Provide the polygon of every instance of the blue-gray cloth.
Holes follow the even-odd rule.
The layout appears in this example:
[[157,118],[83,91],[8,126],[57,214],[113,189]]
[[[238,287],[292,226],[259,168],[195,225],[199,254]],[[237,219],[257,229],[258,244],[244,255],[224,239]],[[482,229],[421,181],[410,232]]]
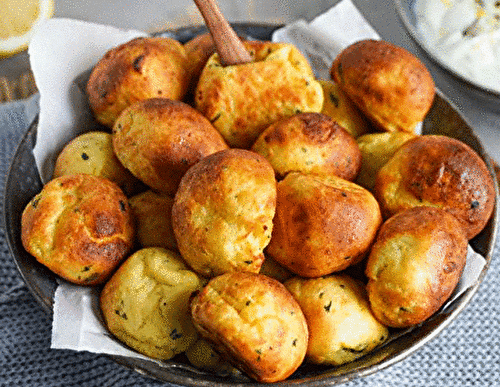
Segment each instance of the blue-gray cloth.
[[[170,386],[169,384],[150,379],[115,363],[107,357],[90,353],[50,349],[52,316],[39,306],[26,287],[8,250],[5,238],[5,231],[3,223],[0,232],[0,386],[44,387],[55,386],[115,387]],[[482,284],[470,303],[440,335],[414,354],[402,361],[374,374],[345,383],[345,387],[409,387],[458,386],[462,387],[477,386],[500,386],[500,245],[498,243],[490,268]],[[12,157],[19,141],[38,112],[38,94],[25,101],[0,104],[0,142],[1,146],[0,177],[0,197],[4,195],[5,177]],[[3,204],[0,204],[0,215],[3,220]]]

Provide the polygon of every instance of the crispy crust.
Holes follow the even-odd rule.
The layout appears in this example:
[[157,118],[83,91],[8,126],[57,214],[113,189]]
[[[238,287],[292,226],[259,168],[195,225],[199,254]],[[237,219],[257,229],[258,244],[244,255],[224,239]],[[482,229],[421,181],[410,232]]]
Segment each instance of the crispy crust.
[[431,206],[444,208],[459,220],[466,233],[467,237],[471,239],[481,231],[489,220],[494,208],[495,198],[494,181],[484,161],[470,147],[458,140],[446,136],[430,135],[424,135],[406,142],[379,171],[376,180],[374,193],[380,204],[386,218],[396,213],[415,206]]
[[208,340],[237,367],[259,382],[274,382],[286,379],[290,375],[300,366],[306,353],[308,340],[308,330],[305,318],[297,302],[281,283],[263,275],[244,272],[231,272],[212,279],[205,288],[192,299],[191,308],[193,321],[200,334]]
[[207,155],[228,148],[222,137],[208,121],[196,110],[183,102],[170,100],[165,98],[156,98],[137,102],[123,111],[113,127],[113,147],[118,158],[125,167],[152,189],[167,194],[174,195],[184,173],[194,164]]
[[134,240],[134,226],[132,214],[126,197],[117,185],[104,178],[86,174],[60,176],[47,183],[39,194],[34,197],[26,207],[22,215],[21,237],[24,248],[41,263],[60,276],[74,283],[84,285],[94,285],[104,283],[130,250]]
[[413,132],[417,123],[423,120],[431,106],[435,95],[435,85],[431,75],[423,63],[409,51],[385,41],[375,40],[362,40],[347,47],[337,56],[333,63],[330,71],[332,78],[370,120],[381,129],[387,131],[394,131],[398,130]]
[[176,40],[163,37],[141,37],[132,40],[109,50],[93,69],[87,84],[87,92],[90,106],[97,120],[104,125],[111,127],[118,116],[126,107],[140,100],[157,97],[161,97],[180,100],[185,96],[188,90],[190,79],[187,56],[183,46]]
[[366,255],[382,221],[379,206],[372,194],[365,189],[351,182],[334,176],[305,174],[294,172],[278,183],[276,212],[272,237],[266,250],[267,254],[296,274],[305,277],[317,277],[339,271],[357,263]]
[[177,240],[179,250],[184,258],[193,269],[202,275],[210,277],[230,271],[241,270],[258,272],[264,259],[263,249],[269,243],[276,203],[276,182],[272,167],[262,156],[246,150],[230,149],[208,156],[188,170],[184,176],[175,197],[172,212],[173,229]]
[[275,121],[302,112],[320,112],[323,105],[323,92],[320,84],[316,81],[306,58],[292,45],[268,42],[244,42],[254,60],[252,63],[234,66],[222,66],[218,54],[211,56],[201,74],[195,93],[195,106],[220,132],[231,147],[249,149],[262,131]]
[[320,113],[302,113],[281,120],[273,124],[262,133],[252,147],[252,150],[264,156],[271,164],[279,177],[283,177],[291,171],[320,174],[332,174],[348,180],[354,180],[359,170],[361,162],[361,154],[356,141],[348,132],[329,117]]
[[468,241],[457,219],[443,209],[428,207],[416,207],[397,214],[383,224],[367,261],[366,274],[369,279],[367,289],[372,310],[379,321],[388,326],[395,327],[408,327],[422,322],[438,310],[449,297],[457,285],[466,262]]

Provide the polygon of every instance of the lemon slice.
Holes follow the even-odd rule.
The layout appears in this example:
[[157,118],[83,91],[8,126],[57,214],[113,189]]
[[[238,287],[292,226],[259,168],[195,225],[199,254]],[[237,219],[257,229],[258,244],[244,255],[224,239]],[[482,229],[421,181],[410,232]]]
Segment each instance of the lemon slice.
[[0,57],[10,56],[27,48],[30,39],[37,27],[45,20],[52,16],[54,12],[54,0],[0,0]]

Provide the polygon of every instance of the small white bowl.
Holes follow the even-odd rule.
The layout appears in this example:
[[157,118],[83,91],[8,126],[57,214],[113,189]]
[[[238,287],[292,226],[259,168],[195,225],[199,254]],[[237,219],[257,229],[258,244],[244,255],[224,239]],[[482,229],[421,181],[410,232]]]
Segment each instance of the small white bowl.
[[395,7],[403,24],[411,37],[433,62],[435,63],[448,75],[451,82],[456,83],[456,86],[463,89],[465,93],[469,94],[473,97],[479,98],[485,103],[485,107],[494,111],[500,111],[500,92],[491,88],[485,87],[476,81],[465,76],[460,73],[455,69],[446,64],[434,51],[427,46],[425,40],[417,28],[417,18],[414,12],[414,5],[417,0],[394,0]]

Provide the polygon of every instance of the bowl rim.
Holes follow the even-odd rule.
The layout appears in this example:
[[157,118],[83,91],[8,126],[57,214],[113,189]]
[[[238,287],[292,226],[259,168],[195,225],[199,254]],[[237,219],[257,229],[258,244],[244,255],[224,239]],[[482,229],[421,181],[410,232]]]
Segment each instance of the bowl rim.
[[495,100],[500,104],[500,91],[484,86],[466,77],[458,72],[450,66],[445,63],[434,53],[432,49],[427,46],[413,23],[412,23],[404,5],[404,3],[408,3],[408,9],[411,13],[411,6],[416,0],[403,1],[405,0],[393,0],[398,15],[409,35],[412,39],[420,48],[434,63],[447,72],[458,81],[465,83],[465,85],[473,89],[476,93],[483,94],[489,99]]
[[[18,258],[18,253],[22,247],[22,243],[17,236],[12,234],[12,230],[7,227],[20,217],[20,213],[16,218],[15,214],[11,214],[6,209],[13,208],[7,193],[14,191],[12,187],[16,184],[16,179],[13,178],[12,173],[17,166],[22,154],[30,145],[28,145],[31,141],[31,155],[33,149],[39,117],[38,113],[28,128],[19,141],[11,159],[7,171],[5,181],[2,204],[3,208],[3,216],[2,220],[5,231],[5,236],[9,252],[24,283],[39,305],[41,305],[46,312],[52,314],[54,292],[49,289],[51,286],[45,286],[38,284],[33,284],[29,276],[29,271],[23,266]],[[51,272],[47,270],[33,258],[33,265],[44,271],[47,276],[47,284],[51,284],[55,290],[56,285],[56,276]],[[38,185],[42,185],[40,177],[38,174]],[[27,254],[26,251],[21,252]]]
[[[495,178],[495,208],[488,226],[490,231],[487,250],[484,254],[486,263],[479,276],[478,280],[459,297],[452,302],[443,310],[417,326],[404,330],[390,341],[368,354],[351,363],[346,367],[324,367],[310,375],[303,376],[298,379],[289,379],[272,384],[279,386],[300,385],[311,387],[342,384],[354,379],[366,376],[391,366],[414,353],[440,334],[462,311],[469,303],[478,290],[490,266],[498,234],[499,200],[498,182]],[[181,385],[197,387],[203,386],[210,387],[221,386],[240,387],[254,387],[267,385],[261,383],[222,378],[213,374],[201,373],[191,366],[170,361],[162,365],[155,361],[144,361],[112,355],[105,355],[126,368],[131,369],[147,377]],[[13,173],[15,167],[19,165],[19,156],[30,146],[31,155],[35,141],[38,119],[38,115],[21,139],[13,156],[7,173],[3,200],[4,210],[3,219],[9,251],[21,275],[29,290],[48,313],[53,314],[53,294],[46,295],[47,288],[41,289],[30,281],[30,275],[20,263],[15,251],[19,251],[19,236],[14,236],[8,226],[12,224],[12,214],[7,213],[11,206],[8,195],[15,183]],[[478,147],[477,151],[486,163],[491,174],[495,176],[492,166],[482,145],[473,132],[471,126],[456,107],[437,89],[435,103],[440,103],[453,111],[469,131],[467,135]],[[386,344],[395,342],[404,336],[413,339],[410,346],[399,345],[389,352],[385,353]],[[244,30],[247,24],[266,29],[275,29],[280,27],[272,24],[240,23],[239,27]],[[370,355],[375,359],[378,353],[382,360],[363,365],[363,360]],[[59,280],[55,275],[49,273],[49,281],[55,289]],[[196,25],[195,30],[199,32],[204,30]],[[202,374],[206,377],[203,379],[196,377]],[[176,30],[171,30],[166,33],[175,33]],[[183,31],[193,27],[183,27]],[[187,370],[189,374],[181,374]]]

